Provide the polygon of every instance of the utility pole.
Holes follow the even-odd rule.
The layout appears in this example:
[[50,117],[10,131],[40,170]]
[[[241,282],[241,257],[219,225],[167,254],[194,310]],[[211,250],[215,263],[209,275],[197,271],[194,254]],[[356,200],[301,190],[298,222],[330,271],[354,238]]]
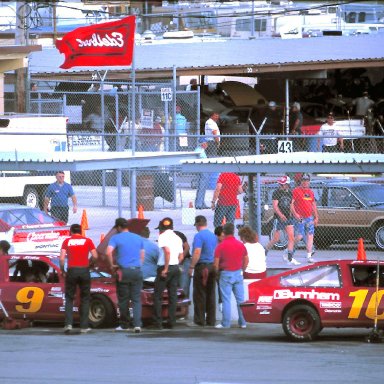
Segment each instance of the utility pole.
[[[26,112],[26,82],[27,78],[26,73],[26,68],[20,68],[15,70],[16,76],[15,88],[16,102],[16,111],[21,113]],[[25,35],[26,31],[25,16],[25,3],[17,0],[16,11],[16,20],[15,41],[15,45],[26,45],[26,37]]]

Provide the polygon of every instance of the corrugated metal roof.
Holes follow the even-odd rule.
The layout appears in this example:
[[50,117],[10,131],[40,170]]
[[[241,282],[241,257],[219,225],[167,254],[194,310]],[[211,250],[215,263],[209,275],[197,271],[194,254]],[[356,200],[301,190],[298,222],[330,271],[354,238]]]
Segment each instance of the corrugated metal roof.
[[249,174],[261,173],[302,172],[325,173],[382,173],[384,169],[384,154],[337,153],[295,152],[297,153],[244,156],[215,158],[191,160],[183,161],[181,172],[229,172]]
[[[214,42],[154,44],[135,46],[135,62],[136,72],[147,71],[171,71],[174,66],[178,69],[200,70],[226,68],[232,71],[236,68],[247,68],[248,72],[262,72],[265,66],[270,72],[273,65],[277,71],[292,70],[292,65],[322,66],[343,63],[347,66],[351,63],[357,62],[362,66],[380,66],[384,63],[384,34],[374,34],[372,35],[346,36],[332,36],[316,38],[292,39],[276,39],[232,40]],[[69,70],[63,70],[58,67],[64,62],[64,58],[55,47],[32,53],[30,57],[30,71],[32,75],[48,73],[67,74],[88,71],[95,71],[95,67],[76,67]],[[99,67],[100,70],[126,71],[130,67]]]

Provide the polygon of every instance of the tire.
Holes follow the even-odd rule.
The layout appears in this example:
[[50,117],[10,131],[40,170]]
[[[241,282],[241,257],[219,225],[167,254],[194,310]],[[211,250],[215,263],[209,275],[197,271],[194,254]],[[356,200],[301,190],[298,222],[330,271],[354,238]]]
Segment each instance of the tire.
[[[280,237],[278,242],[274,244],[274,248],[280,249],[284,249],[287,247],[288,243],[288,238],[287,234],[285,230],[280,230]],[[275,231],[276,230],[272,229],[269,236],[270,240],[273,238]]]
[[41,204],[41,198],[38,191],[35,188],[31,187],[26,187],[23,196],[22,200],[22,204],[33,208],[40,208]]
[[89,312],[89,319],[90,325],[94,328],[101,328],[110,326],[115,324],[117,318],[115,310],[111,302],[107,297],[100,295],[95,295],[91,297]]
[[374,233],[374,242],[377,248],[378,249],[384,251],[384,223],[382,222],[376,226]]
[[320,318],[316,310],[312,307],[308,305],[302,304],[298,304],[288,309],[284,315],[283,320],[282,326],[285,333],[291,341],[296,341],[301,342],[313,340],[317,337],[322,328]]

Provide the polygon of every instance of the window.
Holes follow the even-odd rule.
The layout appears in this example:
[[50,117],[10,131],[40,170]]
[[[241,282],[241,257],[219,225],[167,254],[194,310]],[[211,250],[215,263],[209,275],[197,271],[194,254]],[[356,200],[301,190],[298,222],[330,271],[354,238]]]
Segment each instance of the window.
[[[375,287],[376,285],[377,267],[369,266],[356,266],[351,268],[352,277],[353,283],[356,286]],[[383,268],[379,268],[379,287],[384,287],[384,272]]]
[[57,270],[44,261],[39,260],[21,259],[16,260],[9,260],[9,282],[22,282],[45,283],[55,283],[59,282],[59,279]]
[[357,200],[348,189],[344,188],[332,188],[328,190],[328,206],[331,207],[343,207],[341,208],[353,207],[359,204]]
[[287,276],[283,276],[280,281],[281,285],[285,287],[341,287],[341,283],[339,269],[338,265],[328,265],[326,266],[317,267],[311,269],[293,273]]

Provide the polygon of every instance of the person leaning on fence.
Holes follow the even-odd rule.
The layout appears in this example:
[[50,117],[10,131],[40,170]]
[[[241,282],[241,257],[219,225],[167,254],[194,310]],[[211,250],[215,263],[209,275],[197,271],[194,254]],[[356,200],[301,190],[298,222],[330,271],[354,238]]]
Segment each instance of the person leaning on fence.
[[72,224],[70,228],[70,237],[64,240],[60,253],[60,268],[62,273],[65,278],[65,325],[64,329],[65,333],[69,333],[72,329],[73,323],[73,303],[77,287],[80,291],[80,323],[81,333],[87,333],[90,331],[89,326],[89,312],[91,283],[90,270],[90,262],[89,255],[91,254],[93,260],[97,259],[98,255],[92,240],[81,235],[82,229],[79,224]]
[[[318,135],[327,136],[334,136],[332,137],[324,137],[322,140],[322,152],[344,152],[344,139],[340,136],[341,132],[335,127],[334,123],[335,123],[333,114],[329,113],[327,117],[327,121],[320,128]],[[317,146],[319,151],[321,147],[321,140],[319,137]]]
[[206,150],[207,157],[217,157],[218,151],[220,144],[220,131],[217,123],[219,120],[219,114],[216,112],[212,112],[209,119],[206,121],[204,131],[205,129],[205,135],[208,142],[208,146]]
[[51,202],[51,209],[50,211],[52,216],[66,223],[68,222],[69,209],[68,202],[69,196],[72,200],[73,206],[73,213],[75,214],[77,211],[77,198],[75,194],[72,186],[64,181],[65,175],[63,171],[56,171],[56,182],[49,185],[46,192],[44,202],[44,211],[48,214],[48,206]]
[[248,226],[243,226],[239,231],[239,236],[241,240],[244,244],[247,250],[249,261],[247,267],[244,272],[243,277],[245,279],[261,279],[266,277],[266,254],[263,246],[260,244],[259,239],[257,233],[253,229]]
[[292,192],[290,188],[291,179],[287,176],[283,176],[277,180],[279,188],[274,191],[272,195],[272,203],[274,212],[273,233],[273,237],[268,243],[265,248],[266,255],[272,247],[280,240],[280,236],[282,231],[286,232],[288,238],[287,257],[288,262],[294,265],[301,264],[293,258],[294,238],[294,219],[291,213],[290,208],[292,200]]

